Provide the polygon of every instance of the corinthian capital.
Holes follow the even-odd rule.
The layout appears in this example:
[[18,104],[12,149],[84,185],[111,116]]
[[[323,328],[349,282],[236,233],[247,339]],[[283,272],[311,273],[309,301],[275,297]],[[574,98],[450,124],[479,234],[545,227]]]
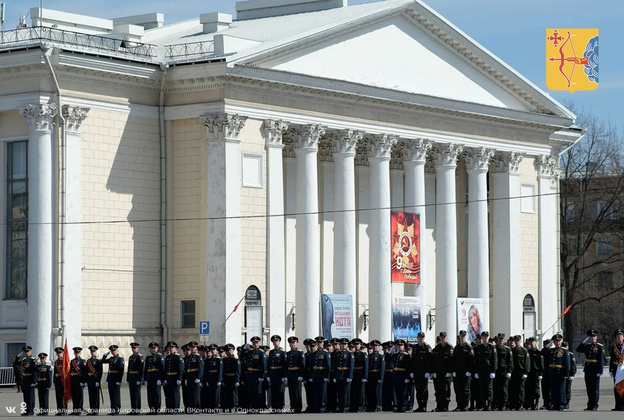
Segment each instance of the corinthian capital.
[[493,172],[498,173],[504,173],[517,174],[519,170],[519,166],[522,160],[523,160],[523,156],[517,153],[513,152],[499,152],[495,154],[492,160],[493,164]]
[[242,117],[236,114],[235,115],[223,113],[218,113],[216,114],[208,114],[200,116],[202,123],[206,126],[209,140],[215,140],[238,141],[240,132],[244,125],[248,117]]
[[467,170],[487,171],[489,164],[490,160],[494,154],[494,150],[482,147],[481,147],[479,148],[467,148],[464,153],[464,160]]
[[332,135],[331,138],[334,153],[355,154],[358,143],[362,140],[363,136],[363,132],[356,130],[343,130],[339,132]]
[[294,142],[294,148],[297,149],[307,148],[308,149],[318,149],[319,140],[325,133],[325,129],[321,125],[316,124],[310,125],[298,126],[294,127],[289,130],[292,135]]
[[463,150],[463,146],[455,144],[438,144],[433,147],[432,153],[433,161],[435,166],[456,166],[458,157]]
[[368,155],[369,159],[374,158],[385,158],[390,159],[391,157],[393,147],[397,144],[398,140],[398,136],[385,134],[381,135],[373,136],[368,143]]
[[288,129],[288,124],[280,120],[275,120],[265,119],[263,128],[265,133],[266,143],[267,147],[283,147],[282,134]]
[[36,105],[30,104],[23,106],[17,108],[20,115],[27,118],[29,127],[35,130],[52,130],[53,121],[57,111],[57,106],[54,102],[49,104],[40,104]]
[[410,161],[425,164],[428,154],[432,148],[432,143],[426,139],[419,138],[412,140],[406,140],[402,141],[403,149],[403,157],[404,161]]
[[78,132],[82,123],[86,118],[90,108],[85,108],[74,106],[66,105],[62,105],[62,115],[66,122],[66,127],[69,131]]
[[553,177],[558,175],[558,170],[557,160],[554,156],[546,155],[540,155],[535,160],[535,166],[539,177]]

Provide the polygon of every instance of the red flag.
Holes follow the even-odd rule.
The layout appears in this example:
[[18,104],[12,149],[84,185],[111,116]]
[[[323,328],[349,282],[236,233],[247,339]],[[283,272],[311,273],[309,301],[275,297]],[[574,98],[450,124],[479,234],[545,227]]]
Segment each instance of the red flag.
[[571,304],[567,307],[566,307],[560,316],[561,317],[562,317],[567,314],[573,305],[574,304]]
[[66,338],[64,349],[62,367],[62,378],[63,386],[64,390],[63,399],[64,408],[67,408],[68,401],[72,399],[71,385],[70,380],[71,377],[70,372],[70,361],[68,347],[67,339]]

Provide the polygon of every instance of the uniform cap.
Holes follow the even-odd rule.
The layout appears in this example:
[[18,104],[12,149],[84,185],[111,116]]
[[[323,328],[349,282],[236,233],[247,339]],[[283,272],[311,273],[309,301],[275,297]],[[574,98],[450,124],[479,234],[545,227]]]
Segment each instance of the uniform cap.
[[526,340],[529,342],[535,342],[537,341],[535,337],[530,337]]
[[272,342],[276,340],[282,341],[281,336],[277,335],[272,335],[270,339],[271,343]]
[[361,338],[355,338],[351,341],[355,344],[361,344],[359,345],[363,344],[363,342]]
[[198,342],[194,341],[190,341],[187,345],[189,347],[196,347],[198,346]]
[[591,329],[587,331],[587,335],[590,336],[596,336],[598,335],[598,331],[594,329]]
[[417,335],[417,337],[425,337],[425,333],[422,331],[420,331]]
[[75,352],[81,352],[82,350],[82,348],[80,347],[74,347],[73,350]]
[[119,346],[117,345],[110,345],[109,347],[109,351],[115,350],[119,348]]
[[225,350],[231,350],[235,349],[235,346],[232,344],[229,343],[224,346]]
[[46,353],[42,352],[40,353],[39,353],[38,357],[41,358],[46,358],[49,356]]
[[249,340],[252,342],[259,342],[261,341],[260,337],[256,336],[254,336]]
[[150,342],[148,346],[150,348],[158,348],[160,347],[158,343],[156,342]]
[[562,347],[568,347],[568,343],[567,341],[563,341],[562,343]]
[[310,338],[306,338],[305,340],[304,338],[303,344],[306,346],[308,346],[312,344],[312,342]]
[[294,342],[298,342],[299,341],[298,337],[294,336],[290,336],[292,337],[288,337],[288,342],[290,343]]
[[92,345],[87,348],[91,351],[97,351],[100,349],[97,346],[93,345]]
[[324,342],[326,339],[322,336],[317,336],[314,340],[314,341],[319,342]]
[[483,331],[481,334],[481,336],[484,336],[489,337],[489,332],[487,331]]
[[464,330],[460,330],[459,333],[460,336],[466,336],[467,334],[468,333]]
[[443,331],[439,333],[439,336],[442,337],[447,337],[447,333],[444,331]]
[[59,354],[64,352],[64,349],[61,347],[57,347],[54,349],[55,353]]
[[140,347],[140,344],[136,342],[132,342],[131,344],[130,342],[130,347]]
[[399,339],[395,341],[395,344],[398,345],[405,345],[406,343],[404,339]]
[[263,345],[259,347],[261,348],[259,349],[266,351],[270,349],[271,348],[267,345]]
[[349,339],[347,338],[343,338],[339,340],[339,343],[342,344],[349,344]]
[[197,347],[198,351],[203,352],[207,351],[207,346],[203,345],[200,345]]
[[379,340],[375,339],[370,342],[370,346],[381,345],[381,342]]
[[504,339],[505,337],[505,333],[498,333],[497,336],[498,339]]
[[31,351],[32,349],[32,347],[28,345],[24,345],[26,346],[23,346],[23,350],[24,352]]
[[520,335],[516,335],[513,337],[514,341],[518,342],[522,340],[522,337]]
[[553,335],[552,339],[553,341],[556,340],[562,340],[562,338],[563,338],[561,334],[557,333],[558,334]]
[[620,329],[616,329],[614,333],[614,336],[616,336],[620,334],[624,334],[624,330],[619,328]]
[[169,341],[166,346],[171,348],[172,347],[178,348],[178,347],[177,343],[173,341]]
[[189,348],[190,347],[186,344],[184,344],[183,346],[182,344],[181,350],[184,351],[188,350]]

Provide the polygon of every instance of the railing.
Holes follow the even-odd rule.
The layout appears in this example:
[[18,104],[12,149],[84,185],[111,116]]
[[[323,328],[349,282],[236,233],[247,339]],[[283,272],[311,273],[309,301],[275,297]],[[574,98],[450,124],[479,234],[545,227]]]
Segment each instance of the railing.
[[166,59],[195,58],[206,56],[214,56],[214,41],[202,41],[199,42],[169,45],[165,46]]
[[13,367],[0,367],[0,386],[2,386],[11,385],[11,386],[16,384],[15,379]]
[[117,54],[147,58],[152,58],[158,56],[155,45],[141,43],[103,36],[85,34],[63,30],[47,27],[27,27],[8,31],[0,32],[0,51],[14,48],[18,46],[32,44],[40,44],[44,42],[48,42],[107,52],[112,52]]

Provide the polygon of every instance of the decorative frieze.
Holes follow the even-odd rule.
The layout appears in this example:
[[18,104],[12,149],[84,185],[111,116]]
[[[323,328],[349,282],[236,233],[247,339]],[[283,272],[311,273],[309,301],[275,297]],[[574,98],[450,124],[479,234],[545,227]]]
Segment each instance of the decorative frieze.
[[264,122],[263,129],[265,134],[266,144],[267,147],[273,147],[282,148],[284,147],[283,140],[283,133],[288,129],[288,124],[281,120],[274,120],[266,119]]
[[209,140],[239,141],[239,135],[248,117],[242,117],[236,114],[216,113],[218,114],[208,114],[200,116],[202,123],[206,126]]
[[36,105],[30,104],[23,106],[17,108],[20,115],[27,118],[29,127],[35,130],[52,130],[57,110],[57,106],[54,102],[49,104],[38,104]]
[[522,155],[515,152],[496,152],[492,159],[492,171],[495,173],[502,173],[519,174],[519,166],[523,159]]

